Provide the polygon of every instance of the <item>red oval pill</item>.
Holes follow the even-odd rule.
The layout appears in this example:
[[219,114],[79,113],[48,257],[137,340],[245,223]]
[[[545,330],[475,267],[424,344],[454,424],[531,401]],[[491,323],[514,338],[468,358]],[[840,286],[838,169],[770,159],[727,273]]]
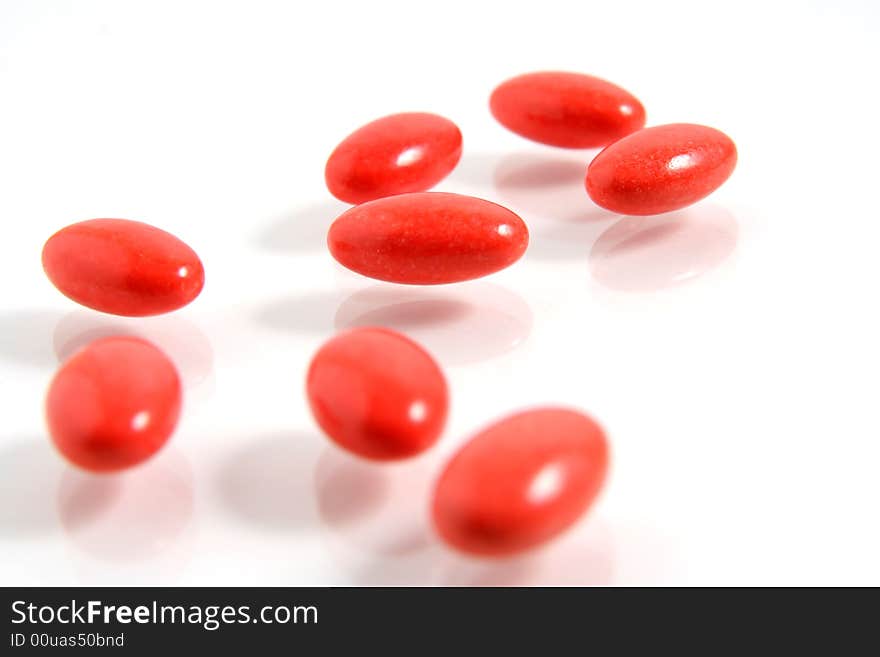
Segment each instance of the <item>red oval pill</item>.
[[595,203],[611,211],[629,215],[650,215],[668,212],[688,206],[705,197],[719,187],[733,172],[737,159],[736,147],[728,136],[714,128],[693,124],[670,124],[644,129],[612,144],[597,155],[588,168],[586,179],[586,190]]
[[149,458],[165,444],[177,424],[182,402],[181,382],[174,365],[161,351],[149,342],[134,337],[108,337],[91,343],[77,352],[61,366],[50,385],[46,402],[46,412],[49,432],[59,451],[75,465],[94,471],[115,471],[135,465]]
[[607,441],[603,430],[590,418],[578,412],[559,408],[543,408],[518,413],[489,426],[462,447],[447,465],[436,485],[433,503],[433,519],[440,536],[453,547],[465,552],[483,555],[507,555],[534,547],[556,536],[575,522],[588,508],[599,492],[605,479],[609,458]]
[[495,118],[509,130],[528,139],[548,145],[567,148],[592,148],[604,146],[643,127],[645,122],[645,111],[642,105],[631,93],[603,79],[583,74],[567,72],[537,72],[518,76],[504,82],[493,91],[490,100],[490,109]]
[[432,357],[418,344],[401,334],[388,329],[371,327],[354,329],[340,334],[326,342],[315,355],[308,370],[306,387],[308,400],[315,419],[328,436],[340,446],[360,456],[377,460],[395,460],[413,456],[432,446],[439,437],[445,423],[448,407],[448,393],[445,377]]
[[333,257],[342,265],[365,276],[391,282],[413,284],[445,284],[477,278],[505,268],[520,258],[528,245],[528,229],[519,216],[500,205],[474,197],[448,193],[427,192],[392,196],[356,206],[339,216],[331,226],[328,235],[328,246]]
[[173,311],[191,302],[201,292],[204,282],[204,271],[201,261],[192,249],[172,234],[144,223],[122,219],[94,219],[73,224],[58,231],[44,245],[42,256],[43,267],[51,282],[67,297],[85,306],[107,313],[126,316],[149,316]]
[[425,191],[437,184],[452,171],[460,159],[462,151],[462,136],[458,127],[447,118],[429,113],[401,113],[378,119],[358,129],[339,144],[328,159],[325,169],[325,178],[328,189],[336,198],[353,204],[357,204],[396,194]]

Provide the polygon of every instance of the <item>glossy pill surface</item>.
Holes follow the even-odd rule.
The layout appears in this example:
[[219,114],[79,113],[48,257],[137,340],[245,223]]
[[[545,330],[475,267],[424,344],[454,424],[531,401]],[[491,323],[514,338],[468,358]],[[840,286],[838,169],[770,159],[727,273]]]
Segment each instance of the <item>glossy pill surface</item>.
[[612,144],[597,155],[588,168],[586,179],[586,190],[596,204],[611,211],[629,215],[653,215],[677,210],[692,204],[707,196],[725,182],[734,170],[737,159],[736,147],[728,136],[714,128],[693,124],[670,124],[644,129]]
[[413,456],[427,449],[437,441],[445,424],[448,407],[448,392],[445,377],[433,358],[419,345],[407,337],[390,329],[368,327],[354,329],[340,334],[326,342],[315,355],[308,369],[306,387],[308,401],[316,421],[328,436],[341,447],[362,457],[377,460],[395,460]]
[[441,116],[428,113],[401,113],[378,119],[358,129],[339,144],[328,159],[325,169],[325,181],[330,192],[339,199],[353,204],[357,204],[396,194],[425,191],[437,184],[451,172],[460,159],[462,151],[462,136],[458,127],[451,121]]
[[55,233],[44,245],[42,256],[43,267],[50,281],[67,297],[87,307],[107,313],[126,316],[148,316],[170,312],[188,304],[199,295],[204,284],[204,271],[200,259],[192,249],[174,235],[144,223],[122,219],[94,219],[72,224]]
[[427,192],[393,196],[356,206],[338,217],[328,231],[328,246],[333,257],[345,267],[368,277],[398,283],[430,285],[459,282],[484,276],[505,268],[520,258],[528,246],[528,230],[519,216],[500,205],[474,197],[440,192]]
[[490,98],[490,109],[496,120],[513,132],[528,139],[548,145],[567,148],[594,148],[604,146],[643,127],[645,122],[645,111],[641,103],[631,93],[603,79],[583,74],[567,72],[538,72],[521,75],[506,81],[495,89]]
[[182,400],[181,383],[174,365],[157,347],[142,339],[130,337],[108,337],[91,343],[77,352],[61,366],[50,385],[46,401],[46,413],[49,432],[59,451],[72,463],[87,470],[102,472],[119,470],[139,464],[154,454],[166,443],[178,421]]
[[467,553],[490,556],[508,555],[532,548],[556,536],[575,522],[588,508],[602,487],[608,466],[609,452],[604,432],[594,421],[579,412],[558,408],[543,408],[521,412],[506,418],[485,429],[463,446],[446,467],[436,485],[433,503],[433,519],[439,535],[452,546]]

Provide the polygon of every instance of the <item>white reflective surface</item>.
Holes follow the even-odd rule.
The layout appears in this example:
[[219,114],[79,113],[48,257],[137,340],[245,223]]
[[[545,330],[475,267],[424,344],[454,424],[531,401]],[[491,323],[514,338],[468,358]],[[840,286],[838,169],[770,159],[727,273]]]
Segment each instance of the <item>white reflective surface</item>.
[[[321,2],[310,9],[308,30],[296,3],[153,2],[141,3],[4,0],[0,5],[0,214],[4,226],[0,305],[0,582],[7,584],[655,584],[880,584],[878,349],[880,264],[877,201],[879,11],[876,3],[739,2],[723,11],[706,2],[572,3],[445,2],[433,12],[430,32],[407,30],[412,2]],[[438,190],[471,194],[504,204],[521,215],[531,230],[531,246],[520,263],[487,279],[453,286],[414,289],[366,280],[338,267],[326,251],[325,229],[348,206],[330,197],[322,182],[326,156],[350,130],[391,112],[434,111],[457,122],[465,136],[463,161]],[[594,414],[610,432],[614,461],[606,490],[585,522],[546,550],[502,563],[467,559],[440,546],[429,523],[430,489],[447,457],[467,436],[509,411],[543,402],[576,406]],[[594,152],[544,148],[510,134],[493,121],[486,105],[492,85],[518,73],[543,68],[584,70],[625,86],[645,103],[650,123],[697,122],[723,129],[738,143],[739,165],[729,182],[703,202],[669,217],[622,218],[592,205],[582,183]],[[450,378],[451,404],[448,428],[436,448],[415,462],[382,468],[351,459],[327,443],[310,418],[303,392],[306,366],[318,345],[339,329],[379,323],[407,332],[434,353]],[[119,331],[143,336],[166,350],[181,370],[186,398],[179,430],[158,458],[118,479],[98,479],[70,470],[48,443],[41,414],[45,389],[59,361],[88,340]],[[107,215],[146,221],[173,233],[197,250],[206,267],[206,286],[198,301],[172,315],[140,321],[109,317],[75,306],[49,284],[40,267],[44,239],[67,223]],[[669,51],[670,35],[684,35],[688,50]],[[535,494],[553,487],[548,473]]]

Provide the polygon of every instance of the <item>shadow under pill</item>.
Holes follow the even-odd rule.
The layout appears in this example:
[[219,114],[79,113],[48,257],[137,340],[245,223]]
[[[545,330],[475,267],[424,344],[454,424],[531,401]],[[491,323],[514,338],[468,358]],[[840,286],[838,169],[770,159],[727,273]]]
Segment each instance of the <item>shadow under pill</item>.
[[[506,155],[501,153],[469,153],[465,152],[453,171],[437,186],[444,190],[452,190],[462,187],[478,190],[486,190],[492,188],[493,178],[492,172]],[[481,196],[480,191],[474,191],[476,196]]]
[[535,220],[550,220],[558,222],[581,222],[608,218],[615,215],[595,205],[586,193],[584,182],[589,156],[577,160],[570,156],[556,156],[527,153],[515,153],[500,160],[494,172],[494,187],[503,201],[510,204],[512,209],[523,212],[531,229]]
[[610,221],[618,216],[594,204],[588,196],[584,187],[584,178],[591,151],[587,151],[582,159],[566,156],[531,153],[514,153],[500,159],[494,171],[493,184],[502,202],[510,205],[511,209],[521,213],[529,226],[530,239],[525,258],[556,263],[565,260],[577,260],[586,258],[592,243]]
[[330,336],[334,330],[334,315],[339,304],[345,297],[345,292],[329,291],[279,298],[259,308],[254,317],[257,324],[276,331],[311,335]]
[[[363,292],[359,292],[360,297],[352,302],[370,304],[370,300],[378,300],[378,306],[373,307],[354,318],[346,317],[347,308],[342,308],[342,315],[337,311],[335,325],[348,327],[357,326],[389,326],[401,331],[410,331],[449,322],[463,321],[476,310],[473,306],[459,299],[438,297],[430,299],[416,298],[409,300],[399,301],[401,295],[395,295],[381,299],[381,294],[373,295]],[[385,306],[384,301],[390,301]]]
[[505,558],[473,558],[456,554],[450,555],[441,584],[453,586],[581,586],[608,585],[613,583],[615,550],[612,532],[606,524],[588,518],[564,534],[546,545],[526,553]]
[[591,247],[597,238],[612,220],[616,219],[618,215],[608,215],[598,219],[585,217],[583,221],[578,222],[574,221],[545,226],[532,230],[528,249],[524,258],[556,263],[563,261],[582,261],[588,258]]
[[292,431],[267,434],[243,440],[241,446],[227,457],[218,471],[214,482],[219,498],[227,512],[243,523],[273,533],[296,532],[315,524],[317,514],[314,505],[311,474],[318,447],[324,440],[316,434]]
[[533,153],[514,153],[506,156],[497,165],[494,172],[494,185],[500,190],[517,192],[583,184],[589,160]]
[[259,234],[256,244],[267,251],[297,253],[318,252],[326,249],[326,237],[328,229],[334,220],[351,206],[339,201],[326,201],[296,209],[277,218]]
[[372,558],[345,565],[358,585],[375,586],[403,585],[408,586],[425,586],[430,585],[471,587],[540,586],[605,586],[615,583],[616,561],[615,536],[607,524],[586,518],[582,523],[546,545],[518,555],[488,558],[465,555],[445,545],[429,531],[426,545],[418,552],[390,558],[376,553]]
[[172,447],[163,450],[155,457],[141,465],[123,472],[111,474],[94,474],[70,466],[64,473],[58,487],[58,514],[63,528],[70,542],[79,550],[101,561],[124,564],[157,558],[176,547],[192,525],[194,505],[194,485],[191,465],[184,455]]
[[56,324],[53,339],[54,348],[58,361],[65,361],[76,351],[97,339],[114,336],[132,336],[144,339],[154,344],[167,354],[175,364],[186,387],[195,387],[209,378],[213,369],[213,350],[207,337],[195,324],[177,315],[140,318],[127,318],[98,315],[82,311],[74,311],[61,318]]
[[65,464],[53,449],[50,439],[45,436],[33,436],[22,440],[4,438],[0,450],[0,541],[11,541],[35,538],[58,529],[58,517],[52,497],[46,493],[55,487]]
[[323,450],[316,464],[313,477],[320,518],[332,541],[338,548],[337,555],[343,560],[354,555],[380,555],[386,557],[402,558],[419,552],[430,546],[431,539],[427,522],[427,503],[433,475],[433,460],[428,456],[391,463],[377,463],[353,456],[331,445]]
[[455,290],[446,291],[398,286],[377,285],[359,291],[346,298],[337,308],[334,323],[337,330],[368,326],[382,326],[404,333],[421,344],[443,364],[458,365],[479,362],[504,354],[523,342],[531,331],[533,316],[528,304],[518,295],[498,285],[482,282],[459,285]]
[[328,446],[322,452],[315,469],[315,486],[319,512],[325,524],[335,527],[341,527],[356,522],[370,514],[387,501],[389,492],[389,482],[381,467],[351,456],[340,454],[338,450]]
[[599,284],[612,290],[630,292],[650,292],[676,286],[699,277],[722,264],[735,250],[738,240],[739,227],[735,218],[727,209],[712,205],[700,205],[664,215],[623,218],[601,234],[590,251],[589,264],[592,277]]
[[44,310],[27,310],[0,313],[0,357],[13,363],[39,367],[54,368],[56,364],[52,351],[52,327],[56,325],[61,314],[57,312]]

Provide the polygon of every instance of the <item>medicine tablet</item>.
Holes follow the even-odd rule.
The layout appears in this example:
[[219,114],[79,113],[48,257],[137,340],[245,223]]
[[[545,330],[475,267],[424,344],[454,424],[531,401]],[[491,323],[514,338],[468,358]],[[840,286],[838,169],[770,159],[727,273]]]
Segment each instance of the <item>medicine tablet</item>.
[[494,90],[490,99],[490,110],[497,121],[516,134],[539,143],[558,147],[583,149],[602,147],[643,127],[645,123],[645,111],[640,101],[627,91],[603,79],[588,75],[568,72],[537,72],[518,76],[503,83]]
[[339,199],[353,204],[357,204],[396,194],[425,191],[437,184],[453,170],[462,155],[462,136],[458,127],[451,121],[441,116],[428,113],[400,113],[376,120],[355,131],[339,144],[328,159],[325,169],[325,181],[330,192]]
[[164,353],[147,341],[132,337],[108,337],[92,342],[77,352],[61,366],[50,385],[46,401],[46,415],[50,435],[60,452],[72,463],[87,470],[102,472],[121,470],[138,464],[155,454],[167,441],[176,427],[182,404],[181,382],[175,367]]
[[448,392],[445,377],[431,355],[411,339],[390,329],[366,327],[354,329],[340,334],[326,342],[315,355],[308,369],[306,388],[308,400],[315,419],[327,435],[341,447],[362,457],[377,460],[393,460],[407,458],[423,452],[437,441],[445,424],[448,407]]
[[204,270],[200,259],[192,249],[172,234],[144,223],[122,219],[94,219],[73,224],[55,233],[44,245],[42,256],[43,267],[50,281],[66,296],[87,307],[107,313],[126,316],[148,316],[170,312],[188,304],[198,296],[204,286]]
[[707,196],[725,182],[736,166],[737,152],[734,143],[727,135],[713,128],[694,124],[670,124],[645,129],[613,143],[596,156],[588,168],[585,183],[590,198],[598,205],[614,212],[629,215],[653,215],[677,210],[692,204]]
[[425,285],[451,283],[478,278],[507,267],[522,256],[528,245],[528,229],[518,215],[500,205],[474,197],[448,193],[428,192],[393,196],[356,206],[339,216],[328,230],[328,246],[333,257],[342,265],[365,276],[389,282]]
[[593,420],[579,412],[560,408],[542,408],[521,412],[503,419],[483,430],[463,446],[447,465],[436,485],[433,502],[433,519],[439,535],[454,548],[472,554],[491,556],[508,555],[535,547],[554,537],[572,525],[589,507],[602,487],[608,466],[609,450],[604,432]]

